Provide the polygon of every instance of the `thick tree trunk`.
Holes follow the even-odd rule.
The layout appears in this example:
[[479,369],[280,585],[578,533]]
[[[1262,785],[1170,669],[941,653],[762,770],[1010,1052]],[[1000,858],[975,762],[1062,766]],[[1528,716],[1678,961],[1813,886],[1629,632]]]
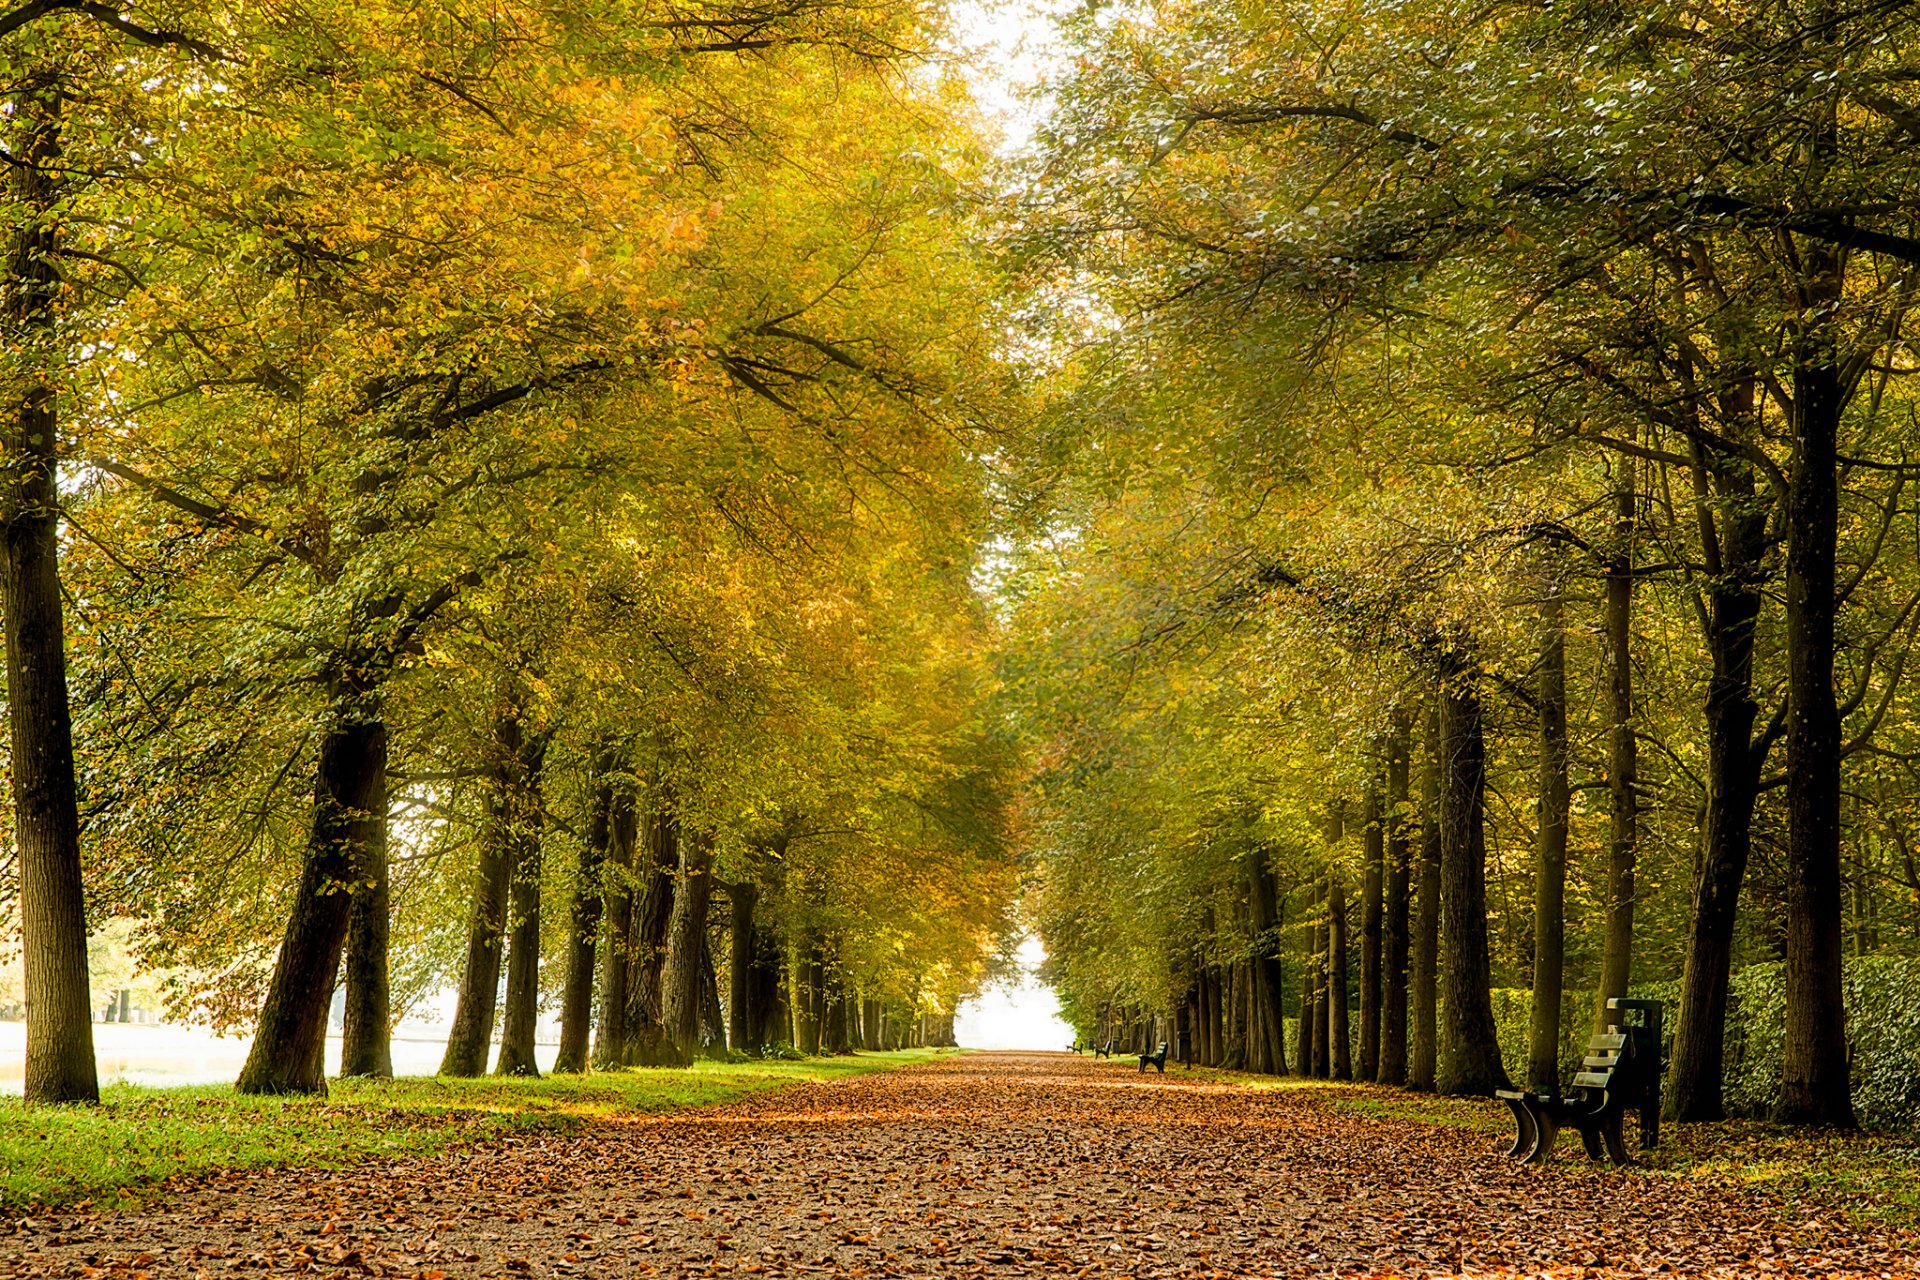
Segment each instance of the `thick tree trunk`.
[[605,922],[600,947],[600,1002],[593,1049],[593,1066],[603,1070],[623,1065],[627,1040],[626,1025],[633,911],[631,885],[637,829],[637,815],[632,793],[624,784],[615,786],[612,797],[603,917]]
[[367,817],[384,794],[385,728],[376,691],[336,690],[320,745],[315,778],[313,812],[305,862],[254,1041],[235,1088],[250,1095],[324,1092],[324,1050],[331,999],[348,930],[354,872],[364,857],[357,846],[368,830]]
[[1682,1122],[1723,1120],[1723,1055],[1737,905],[1750,854],[1752,824],[1765,748],[1751,739],[1758,710],[1752,687],[1755,630],[1761,607],[1767,509],[1756,499],[1751,471],[1743,464],[1723,463],[1711,468],[1697,455],[1694,467],[1702,545],[1708,569],[1707,638],[1713,664],[1706,705],[1707,750],[1705,802],[1670,1073],[1664,1097],[1668,1117]]
[[580,842],[575,893],[569,919],[567,967],[562,996],[559,1045],[553,1070],[555,1074],[579,1074],[588,1068],[597,941],[603,908],[602,871],[611,845],[614,796],[612,756],[604,750],[596,755],[592,806],[586,840]]
[[1328,1006],[1329,1069],[1331,1077],[1338,1080],[1354,1079],[1349,1022],[1349,958],[1347,910],[1343,878],[1337,870],[1329,876],[1328,928],[1329,932]]
[[386,780],[388,741],[384,721],[369,727],[366,768],[370,791],[360,799],[365,805],[352,819],[352,841],[360,863],[355,875],[345,956],[345,999],[341,1075],[390,1079],[393,1075],[391,1048],[391,1003],[389,979],[390,903]]
[[665,1027],[662,982],[679,865],[680,829],[670,796],[656,786],[644,826],[643,854],[639,859],[643,888],[633,907],[627,982],[626,1049],[623,1058],[629,1065],[652,1066],[672,1065],[677,1060]]
[[1631,982],[1638,824],[1637,744],[1634,725],[1631,639],[1636,501],[1629,462],[1621,460],[1623,478],[1615,496],[1614,544],[1607,558],[1605,623],[1608,688],[1608,776],[1610,831],[1602,968],[1594,1018],[1596,1033],[1615,1019],[1607,1008],[1608,999],[1626,996]]
[[1409,893],[1411,868],[1409,831],[1411,723],[1407,710],[1395,708],[1389,739],[1386,793],[1385,901],[1383,911],[1383,991],[1381,1009],[1382,1025],[1378,1080],[1382,1084],[1403,1085],[1408,1077],[1408,967],[1410,947]]
[[544,737],[536,743],[530,740],[522,758],[520,799],[511,833],[510,942],[501,1040],[495,1070],[498,1075],[536,1077],[540,1074],[534,1052],[539,993],[539,969],[541,946],[542,839],[544,824],[543,783]]
[[1385,824],[1380,785],[1375,781],[1369,785],[1366,800],[1366,828],[1364,834],[1364,869],[1361,890],[1361,964],[1359,1002],[1359,1046],[1358,1079],[1374,1082],[1379,1075],[1382,984],[1383,911],[1385,844]]
[[485,1073],[497,1006],[516,845],[514,833],[524,807],[526,732],[517,709],[510,708],[496,717],[491,751],[464,961],[451,1030],[439,1074],[458,1077],[476,1077]]
[[1435,1087],[1445,1094],[1488,1094],[1509,1084],[1501,1059],[1491,1005],[1485,890],[1485,843],[1484,820],[1485,758],[1479,691],[1472,673],[1457,669],[1442,687],[1443,773],[1441,784],[1441,934],[1446,966],[1442,976],[1444,1021]]
[[690,1066],[700,1045],[700,982],[712,888],[712,839],[703,832],[681,840],[667,940],[667,950],[661,977],[661,1013],[670,1065]]
[[34,1103],[98,1102],[98,1083],[93,1044],[84,897],[59,567],[58,421],[53,379],[65,360],[59,335],[58,207],[62,148],[58,93],[51,84],[21,91],[12,99],[10,193],[15,205],[3,312],[18,391],[4,433],[4,474],[0,476],[0,602],[4,602],[12,781],[18,854],[27,1015],[24,1097]]
[[1436,689],[1428,704],[1424,734],[1420,779],[1421,832],[1409,978],[1411,1015],[1408,1087],[1421,1091],[1434,1091],[1437,1080],[1438,945],[1442,876],[1441,789],[1443,740],[1439,695]]
[[1564,902],[1570,797],[1565,670],[1565,642],[1562,603],[1558,578],[1549,578],[1543,603],[1542,638],[1536,689],[1539,711],[1539,800],[1535,896],[1534,959],[1528,1074],[1529,1087],[1542,1092],[1559,1093],[1559,1044],[1564,972]]
[[[1783,1086],[1774,1116],[1780,1122],[1853,1128],[1842,991],[1843,942],[1840,807],[1841,729],[1833,684],[1838,500],[1837,433],[1845,396],[1833,351],[1827,343],[1809,339],[1796,370],[1786,527],[1786,633],[1789,714],[1786,735],[1789,888],[1786,948],[1786,1014]],[[1838,299],[1838,283],[1828,293]]]

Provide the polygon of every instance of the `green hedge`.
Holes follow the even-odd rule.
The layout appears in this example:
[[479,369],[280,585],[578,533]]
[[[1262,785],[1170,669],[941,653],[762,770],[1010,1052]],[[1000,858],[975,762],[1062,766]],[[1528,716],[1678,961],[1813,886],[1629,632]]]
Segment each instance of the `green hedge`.
[[[1848,960],[1844,979],[1854,1108],[1861,1124],[1875,1128],[1920,1128],[1920,958],[1862,957]],[[1766,1117],[1776,1100],[1783,1066],[1785,999],[1784,965],[1770,963],[1748,966],[1733,975],[1727,1035],[1725,1097],[1732,1115]],[[1524,1073],[1528,1055],[1531,996],[1525,989],[1496,989],[1492,994],[1499,1045],[1508,1071],[1517,1078]],[[1565,1001],[1561,1040],[1562,1081],[1570,1079],[1583,1053],[1591,1016],[1588,992],[1569,992]],[[1635,986],[1634,997],[1664,1001],[1669,1056],[1678,1002],[1678,981]]]

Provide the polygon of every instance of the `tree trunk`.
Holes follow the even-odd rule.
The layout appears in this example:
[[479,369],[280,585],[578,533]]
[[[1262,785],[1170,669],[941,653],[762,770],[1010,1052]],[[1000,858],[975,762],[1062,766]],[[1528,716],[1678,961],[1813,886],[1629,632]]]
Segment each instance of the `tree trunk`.
[[[1792,446],[1787,503],[1786,600],[1785,620],[1789,710],[1786,738],[1788,842],[1785,1047],[1782,1089],[1775,1112],[1777,1122],[1853,1128],[1841,982],[1843,942],[1840,846],[1840,724],[1833,683],[1838,500],[1837,435],[1845,394],[1830,339],[1806,338],[1798,355],[1791,426]],[[1807,248],[1815,260],[1814,280],[1832,279],[1826,300],[1837,306],[1842,268],[1827,250]],[[1831,322],[1822,315],[1809,323],[1822,326]]]
[[1539,800],[1535,897],[1534,958],[1528,1073],[1529,1087],[1540,1092],[1559,1093],[1559,1044],[1564,972],[1564,902],[1570,798],[1565,669],[1565,642],[1562,603],[1558,578],[1549,578],[1543,603],[1542,639],[1537,678],[1539,713]]
[[1421,834],[1409,983],[1411,1015],[1408,1087],[1421,1091],[1434,1091],[1437,1081],[1438,944],[1442,877],[1441,796],[1443,737],[1441,730],[1440,697],[1436,689],[1427,708],[1420,779]]
[[4,602],[15,837],[19,855],[23,955],[27,1017],[23,1095],[29,1103],[98,1102],[85,915],[59,564],[58,421],[53,379],[65,360],[59,329],[58,217],[62,141],[58,90],[44,83],[15,94],[9,186],[15,208],[3,313],[18,394],[4,440],[5,476],[0,481],[0,525],[4,525],[4,548],[0,550],[0,602]]
[[1380,788],[1377,781],[1369,784],[1366,800],[1365,850],[1361,910],[1362,940],[1359,1003],[1360,1020],[1358,1078],[1369,1082],[1379,1078],[1381,1020],[1385,825]]
[[1409,895],[1410,884],[1409,797],[1410,781],[1411,723],[1407,711],[1397,706],[1392,715],[1387,768],[1383,967],[1382,1022],[1378,1082],[1391,1085],[1404,1085],[1408,1076],[1408,968],[1410,945]]
[[627,1041],[626,1018],[632,937],[633,899],[631,888],[638,818],[631,790],[623,783],[613,788],[607,860],[610,866],[604,891],[604,927],[600,950],[600,1000],[593,1052],[594,1067],[605,1070],[623,1064]]
[[764,1025],[759,1020],[754,987],[758,960],[759,940],[755,924],[759,888],[750,882],[727,886],[731,910],[729,994],[729,1042],[733,1052],[758,1057],[764,1049]]
[[543,783],[545,737],[528,741],[519,772],[521,783],[511,835],[510,940],[501,1041],[495,1069],[497,1075],[539,1077],[535,1044],[538,1005],[541,938],[542,839],[544,824]]
[[717,971],[711,944],[711,936],[703,931],[700,962],[699,1033],[697,1056],[710,1060],[725,1061],[727,1057],[727,1040],[725,1014],[720,1000]]
[[1634,728],[1631,641],[1634,562],[1632,543],[1635,533],[1635,498],[1630,461],[1620,460],[1623,478],[1615,496],[1614,544],[1606,560],[1606,599],[1605,616],[1609,727],[1608,756],[1610,839],[1605,904],[1605,928],[1601,977],[1594,1020],[1596,1033],[1614,1020],[1606,1005],[1610,998],[1626,997],[1631,982],[1637,842],[1637,745]]
[[362,807],[350,818],[352,842],[360,863],[354,879],[345,956],[345,1000],[341,1076],[392,1079],[390,982],[389,977],[390,903],[386,780],[388,740],[384,719],[369,727],[365,778],[370,790],[356,801]]
[[1317,928],[1313,921],[1318,894],[1309,892],[1307,915],[1303,922],[1302,956],[1300,990],[1300,1005],[1296,1029],[1296,1040],[1293,1064],[1295,1074],[1301,1077],[1310,1077],[1314,1074],[1315,1046],[1318,1040],[1315,1024],[1315,1003],[1319,982],[1317,970]]
[[673,1065],[677,1059],[664,1022],[662,973],[667,952],[679,864],[680,829],[671,798],[663,787],[655,786],[645,825],[644,856],[637,860],[642,864],[643,890],[634,905],[627,980],[626,1049],[622,1059],[630,1065],[651,1066]]
[[1348,921],[1343,878],[1336,869],[1329,877],[1328,927],[1329,931],[1328,1006],[1329,1011],[1328,1034],[1330,1045],[1329,1065],[1331,1077],[1338,1080],[1354,1079],[1349,1022],[1349,972]]
[[1312,1073],[1315,1078],[1330,1079],[1332,1070],[1331,1012],[1330,991],[1331,976],[1330,947],[1330,895],[1328,881],[1323,876],[1317,890],[1318,918],[1314,927],[1313,960],[1314,981],[1313,994],[1314,1014],[1313,1018]]
[[1248,860],[1251,922],[1255,941],[1250,961],[1251,997],[1257,1010],[1257,1039],[1250,1069],[1264,1073],[1284,1074],[1287,1069],[1283,1014],[1284,976],[1276,954],[1281,926],[1277,890],[1265,850],[1256,849]]
[[1442,687],[1441,871],[1441,927],[1446,967],[1442,976],[1445,1025],[1441,1039],[1436,1086],[1441,1093],[1485,1095],[1510,1085],[1501,1061],[1491,1006],[1485,890],[1485,843],[1484,820],[1485,758],[1479,691],[1473,673],[1456,669]]
[[251,1050],[235,1087],[247,1095],[324,1092],[324,1048],[333,990],[347,934],[355,870],[364,858],[357,845],[368,829],[365,820],[384,790],[385,732],[377,691],[340,689],[335,692],[320,745],[315,778],[313,812],[305,862]]
[[661,976],[661,1016],[666,1038],[669,1065],[690,1066],[698,1050],[700,1038],[700,968],[705,948],[712,884],[712,838],[703,832],[681,840],[664,965]]
[[614,765],[612,754],[602,749],[594,761],[595,781],[587,838],[580,843],[575,892],[569,920],[567,967],[562,997],[559,1045],[553,1069],[555,1074],[579,1074],[588,1067],[597,940],[603,908],[602,871],[611,844],[614,789],[611,775]]
[[495,717],[472,903],[469,915],[466,952],[451,1030],[439,1074],[458,1077],[477,1077],[485,1073],[495,1020],[515,851],[515,831],[524,804],[526,736],[517,708],[510,708]]
[[1702,542],[1708,571],[1707,638],[1713,666],[1706,702],[1707,753],[1705,802],[1669,1079],[1663,1100],[1669,1117],[1678,1121],[1716,1121],[1724,1118],[1723,1055],[1737,905],[1750,854],[1752,821],[1764,760],[1764,746],[1751,740],[1758,709],[1752,690],[1755,629],[1761,608],[1767,510],[1756,498],[1751,470],[1745,464],[1723,463],[1711,467],[1697,454],[1694,468]]

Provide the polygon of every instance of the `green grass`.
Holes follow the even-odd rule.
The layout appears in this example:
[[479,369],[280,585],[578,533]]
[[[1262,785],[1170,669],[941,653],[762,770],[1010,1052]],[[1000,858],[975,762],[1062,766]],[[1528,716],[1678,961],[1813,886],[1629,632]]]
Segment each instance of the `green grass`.
[[1716,1124],[1663,1127],[1661,1148],[1637,1156],[1650,1174],[1759,1188],[1791,1206],[1796,1213],[1844,1218],[1861,1225],[1920,1232],[1920,1133],[1836,1134],[1802,1131],[1756,1121],[1735,1120]]
[[104,1089],[100,1107],[27,1107],[17,1099],[0,1099],[0,1207],[15,1213],[45,1207],[132,1204],[167,1179],[224,1170],[272,1167],[332,1167],[375,1155],[426,1155],[516,1133],[564,1130],[623,1115],[659,1113],[718,1104],[783,1085],[861,1075],[939,1056],[940,1051],[908,1050],[837,1058],[727,1064],[702,1062],[687,1070],[646,1069],[532,1080],[410,1077],[390,1081],[334,1080],[326,1098],[265,1098],[237,1095],[230,1086],[159,1088],[113,1085]]

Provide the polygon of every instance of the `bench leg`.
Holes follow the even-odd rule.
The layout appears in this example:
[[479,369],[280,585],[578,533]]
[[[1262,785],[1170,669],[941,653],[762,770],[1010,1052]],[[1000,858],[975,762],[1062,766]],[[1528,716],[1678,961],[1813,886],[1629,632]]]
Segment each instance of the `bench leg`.
[[1590,1160],[1600,1161],[1606,1158],[1602,1143],[1599,1124],[1592,1117],[1582,1117],[1577,1122],[1584,1149]]
[[1158,1073],[1164,1075],[1165,1069],[1165,1059],[1156,1061],[1156,1069]]
[[1544,1165],[1550,1161],[1560,1131],[1560,1121],[1554,1114],[1544,1111],[1536,1111],[1532,1113],[1535,1129],[1535,1140],[1531,1148],[1522,1158],[1523,1163]]
[[1527,1107],[1519,1099],[1505,1099],[1516,1123],[1516,1135],[1506,1154],[1511,1158],[1524,1159],[1538,1142],[1538,1130]]
[[1615,1166],[1624,1166],[1630,1164],[1631,1160],[1624,1143],[1623,1134],[1623,1113],[1618,1110],[1612,1110],[1605,1117],[1599,1126],[1604,1141],[1607,1154]]

